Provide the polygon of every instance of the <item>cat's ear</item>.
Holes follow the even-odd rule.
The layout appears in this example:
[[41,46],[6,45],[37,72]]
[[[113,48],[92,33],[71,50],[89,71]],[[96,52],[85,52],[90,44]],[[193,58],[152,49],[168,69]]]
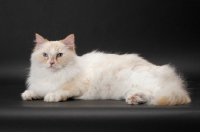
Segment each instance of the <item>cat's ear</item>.
[[36,44],[42,44],[46,42],[47,42],[47,40],[43,38],[43,37],[36,33],[35,36],[35,40]]
[[75,38],[74,34],[72,34],[68,35],[65,39],[62,40],[62,44],[63,43],[68,47],[69,47],[70,50],[75,51]]

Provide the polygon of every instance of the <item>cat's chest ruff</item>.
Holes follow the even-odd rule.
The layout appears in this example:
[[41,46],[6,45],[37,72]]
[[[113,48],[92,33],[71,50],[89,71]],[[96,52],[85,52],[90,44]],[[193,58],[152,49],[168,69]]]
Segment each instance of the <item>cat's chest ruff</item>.
[[44,82],[44,84],[53,86],[60,85],[61,85],[66,82],[66,74],[64,73],[59,73],[57,74],[53,73],[55,74],[50,73],[48,74],[47,75],[42,77],[42,78],[39,78],[39,80],[42,79],[40,80]]
[[33,78],[32,77],[33,81],[33,89],[34,89],[43,96],[49,92],[50,92],[54,91],[58,89],[65,83],[66,83],[67,79],[65,73],[41,73],[40,75],[36,76]]

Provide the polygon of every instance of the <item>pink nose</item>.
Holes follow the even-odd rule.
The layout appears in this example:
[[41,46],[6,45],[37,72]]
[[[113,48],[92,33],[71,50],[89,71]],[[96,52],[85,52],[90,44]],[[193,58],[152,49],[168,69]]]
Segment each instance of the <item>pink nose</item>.
[[51,61],[49,62],[51,66],[56,63],[52,61]]

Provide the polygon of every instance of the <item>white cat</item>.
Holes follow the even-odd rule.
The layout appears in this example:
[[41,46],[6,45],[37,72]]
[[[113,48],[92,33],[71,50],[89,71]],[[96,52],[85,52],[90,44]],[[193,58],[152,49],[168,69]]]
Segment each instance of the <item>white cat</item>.
[[53,102],[64,101],[69,98],[90,100],[103,99],[125,100],[128,104],[135,104],[146,103],[152,105],[176,105],[189,103],[191,100],[187,92],[183,81],[173,68],[168,65],[161,66],[157,66],[149,62],[135,54],[126,54],[122,55],[114,54],[109,54],[95,51],[78,57],[75,52],[74,35],[72,34],[68,36],[63,40],[57,41],[48,41],[36,33],[36,45],[31,57],[31,66],[29,76],[27,80],[27,84],[28,88],[21,95],[23,100],[42,99],[47,102]]

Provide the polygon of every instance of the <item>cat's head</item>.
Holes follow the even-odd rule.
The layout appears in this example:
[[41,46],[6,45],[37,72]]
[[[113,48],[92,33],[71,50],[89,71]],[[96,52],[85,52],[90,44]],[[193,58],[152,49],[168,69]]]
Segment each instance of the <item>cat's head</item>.
[[31,58],[31,62],[42,68],[45,68],[51,70],[58,70],[63,68],[70,64],[74,63],[74,58],[76,57],[74,39],[74,35],[72,34],[68,36],[64,39],[59,41],[49,41],[38,34],[36,34],[36,45],[32,54]]

